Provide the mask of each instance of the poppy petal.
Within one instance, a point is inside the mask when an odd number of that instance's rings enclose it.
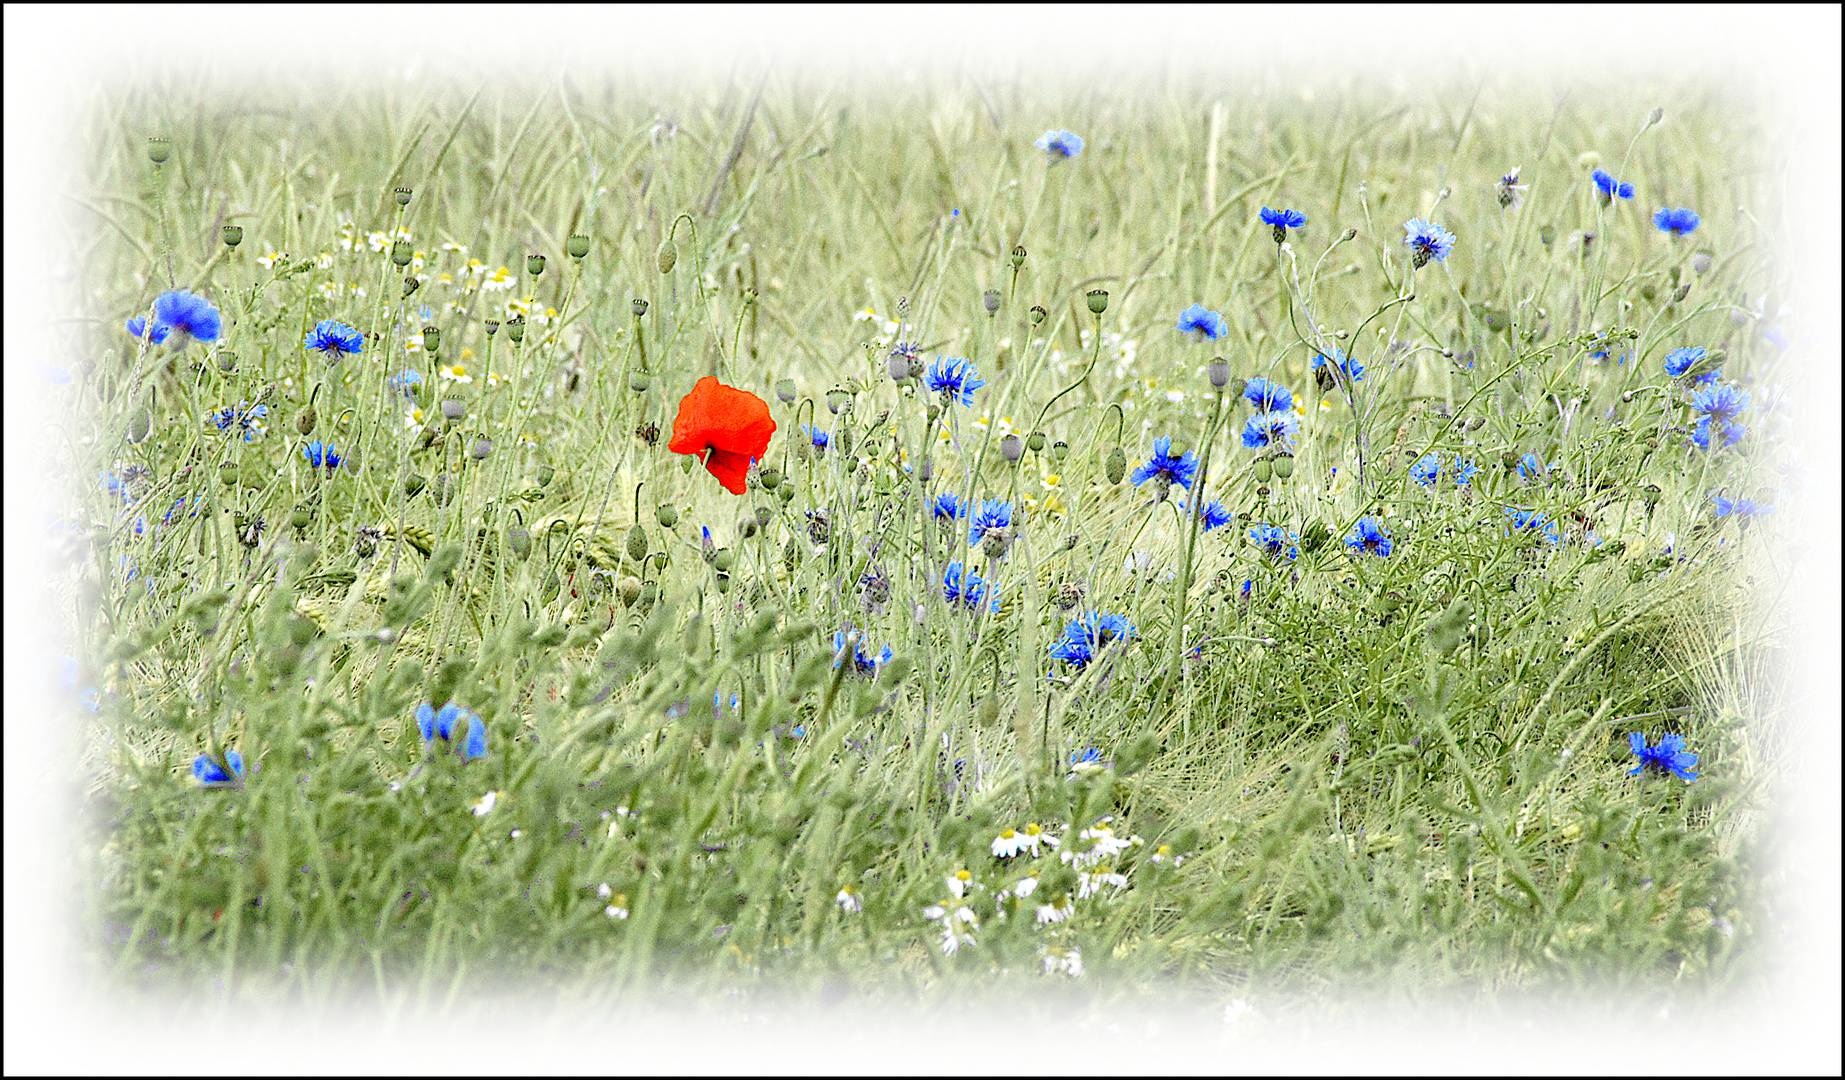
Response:
[[[715,376],[704,376],[682,400],[668,447],[673,453],[704,454],[706,467],[727,489],[737,494],[744,494],[744,476],[751,460],[763,457],[776,427],[766,402],[752,393],[722,384]]]
[[[728,490],[735,494],[741,495],[746,493],[745,479],[751,460],[749,456],[728,451],[713,447],[705,460],[705,467]]]

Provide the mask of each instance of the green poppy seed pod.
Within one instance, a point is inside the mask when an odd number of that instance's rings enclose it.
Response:
[[[790,378],[784,378],[774,383],[774,391],[779,400],[784,404],[793,404],[796,398],[797,390],[795,382]]]
[[[561,590],[561,581],[556,571],[551,571],[545,576],[540,593],[542,603],[549,603],[557,598]]]
[[[534,277],[542,275],[546,262],[545,256],[535,253],[528,256],[526,265],[528,274]]]
[[[843,388],[835,388],[826,394],[826,405],[830,413],[837,415],[843,411],[849,412],[852,405],[852,394]]]
[[[242,242],[244,234],[243,227],[235,225],[224,225],[221,230],[221,238],[226,245],[234,249]]]
[[[976,720],[981,727],[991,727],[997,722],[1000,709],[997,698],[989,692],[978,704],[976,708]]]
[[[1042,324],[1048,316],[1048,311],[1042,305],[1034,305],[1030,310],[1030,318],[1033,326],[1037,326]]]
[[[1069,446],[1067,442],[1063,440],[1057,440],[1051,444],[1051,455],[1054,460],[1060,463],[1066,459],[1069,451]]]
[[[656,571],[664,571],[670,563],[670,554],[663,550],[655,553],[652,557],[654,565]]]
[[[1106,311],[1108,303],[1108,294],[1106,290],[1094,289],[1086,293],[1086,303],[1091,313],[1099,316]]]
[[[587,255],[590,245],[590,240],[587,235],[579,234],[572,234],[567,238],[566,247],[567,254],[572,258],[580,260]]]
[[[419,279],[412,275],[403,278],[403,284],[401,298],[407,298],[419,288],[421,283]],[[498,324],[494,324],[496,328]]]
[[[777,495],[784,504],[791,502],[795,497],[795,487],[791,484],[785,484],[778,490]]]
[[[1284,453],[1276,456],[1273,460],[1272,464],[1274,476],[1279,480],[1289,480],[1295,471],[1295,459],[1293,455]]]
[[[620,579],[617,586],[619,595],[624,607],[630,607],[641,598],[643,589],[641,581],[631,576],[627,576]]]
[[[526,322],[524,316],[520,315],[506,323],[507,330],[512,341],[516,344],[522,342],[526,327]]]
[[[781,484],[782,476],[779,470],[772,466],[765,466],[760,470],[759,481],[764,490],[773,491]]]
[[[1271,488],[1266,484],[1259,484],[1255,490],[1258,497],[1266,499],[1271,493]]]
[[[1229,381],[1229,364],[1221,357],[1216,357],[1207,365],[1207,372],[1210,385],[1220,390],[1225,388]]]
[[[644,371],[637,371],[630,374],[629,384],[632,391],[639,393],[647,392],[651,385],[651,375]]]
[[[670,238],[662,242],[656,254],[656,262],[659,272],[663,275],[670,274],[676,265],[678,254],[676,246]]]
[[[1022,458],[1024,450],[1023,441],[1015,434],[1008,434],[1002,438],[1001,449],[1006,461],[1015,463]]]
[[[407,187],[398,187],[394,189],[394,198],[397,204],[401,207],[407,207],[411,199],[412,193],[412,189]]]
[[[713,555],[713,565],[720,574],[726,573],[733,567],[735,560],[734,553],[728,548],[720,548]]]
[[[1016,269],[1022,266],[1027,257],[1027,249],[1021,245],[1015,245],[1011,250],[1010,256],[1012,266]]]
[[[629,530],[626,546],[629,557],[637,563],[644,559],[648,553],[647,537],[643,526],[637,523]]]
[[[1273,474],[1272,462],[1266,458],[1259,458],[1252,464],[1252,475],[1259,485],[1270,480]]]
[[[390,256],[392,263],[400,268],[408,265],[412,260],[414,253],[412,244],[405,240],[396,240],[392,246]]]
[[[657,507],[656,518],[661,527],[670,529],[676,525],[680,517],[676,508],[669,504],[663,504]]]
[[[642,317],[646,314],[649,305],[647,300],[637,298],[631,301],[631,309],[633,316],[637,319]]]
[[[431,325],[427,325],[422,328],[422,337],[425,350],[433,354],[440,352],[440,331],[438,327]]]
[[[307,406],[297,416],[295,422],[296,429],[301,435],[306,436],[312,433],[317,423],[317,412],[313,406]]]
[[[290,520],[290,526],[297,530],[304,530],[312,521],[312,515],[306,507],[298,506],[291,511]]]
[[[403,487],[404,492],[407,497],[414,497],[424,490],[428,482],[426,478],[418,474],[412,473],[404,478]]]
[[[477,436],[472,442],[470,449],[470,457],[476,461],[484,461],[491,454],[492,448],[491,440],[485,436]]]
[[[522,526],[515,525],[507,529],[507,545],[512,550],[516,557],[523,561],[529,558],[532,548],[530,531]]]
[[[547,465],[543,465],[538,468],[536,475],[537,484],[541,488],[547,487],[555,477],[555,469]]]
[[[1105,474],[1111,485],[1118,485],[1126,474],[1126,457],[1123,450],[1118,446],[1112,449],[1106,461]]]
[[[759,529],[766,529],[773,517],[773,512],[767,506],[760,506],[755,509],[754,514],[757,525]]]
[[[240,469],[236,462],[222,462],[218,469],[218,475],[221,483],[228,487],[234,487],[239,479]]]
[[[1001,297],[1000,290],[990,288],[983,291],[982,299],[985,309],[990,316],[995,315],[1000,307]]]
[[[1035,431],[1030,434],[1026,440],[1026,445],[1028,449],[1034,453],[1042,452],[1046,444],[1046,436],[1040,431]]]
[[[433,500],[439,505],[444,506],[448,505],[456,493],[453,478],[446,472],[436,474],[432,481],[429,490]]]
[[[150,436],[153,425],[153,419],[151,409],[142,404],[131,416],[127,436],[130,443],[139,443],[144,441]]]
[[[157,165],[161,164],[168,160],[171,148],[169,140],[163,137],[150,137],[148,141],[147,150],[150,160]]]
[[[444,418],[451,423],[464,419],[467,414],[467,408],[464,402],[452,398],[441,401],[440,410]]]

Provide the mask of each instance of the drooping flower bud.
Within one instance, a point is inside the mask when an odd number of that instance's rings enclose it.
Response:
[[[630,559],[638,563],[648,555],[648,543],[644,527],[637,523],[629,531],[626,542],[626,549]]]
[[[678,254],[676,246],[670,238],[662,242],[657,252],[656,257],[657,268],[662,275],[670,274],[676,265]]]
[[[1126,474],[1126,457],[1123,449],[1118,446],[1112,449],[1106,461],[1105,474],[1111,485],[1118,485]]]
[[[307,406],[297,416],[295,422],[296,429],[301,435],[306,436],[312,433],[317,423],[317,413],[313,406]]]

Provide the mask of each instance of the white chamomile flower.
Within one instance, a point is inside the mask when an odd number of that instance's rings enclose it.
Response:
[[[458,361],[452,364],[443,364],[439,366],[439,373],[442,378],[453,382],[465,384],[474,382],[473,378],[469,373],[464,363]]]
[[[1039,883],[1035,877],[1027,877],[1020,880],[1013,888],[1012,892],[1021,899],[1025,899],[1034,894]]]
[[[1023,847],[1023,841],[1018,831],[1007,827],[992,842],[990,848],[993,856],[999,858],[1009,858],[1016,855]]]
[[[1103,885],[1110,885],[1120,889],[1128,884],[1127,876],[1104,869],[1094,873],[1078,872],[1078,899],[1085,899],[1101,891]]]
[[[484,291],[502,291],[512,289],[516,284],[516,279],[506,267],[502,266],[495,270],[485,273],[480,287]]]
[[[845,913],[858,913],[862,911],[862,904],[853,887],[847,886],[841,889],[836,896],[835,902]]]
[[[1062,973],[1071,978],[1080,978],[1083,973],[1083,966],[1079,948],[1075,946],[1064,948],[1052,946],[1040,946],[1040,952],[1044,974]]]
[[[971,885],[971,873],[965,869],[960,869],[956,873],[945,878],[947,887],[957,900],[963,898],[967,890]]]
[[[1028,823],[1021,832],[1021,846],[1029,851],[1033,857],[1038,856],[1045,845],[1055,848],[1061,843],[1056,837],[1044,832],[1043,828],[1036,823]]]
[[[601,882],[597,888],[597,897],[604,900],[609,900],[612,896],[612,887],[606,882]]]
[[[612,902],[605,907],[605,916],[615,920],[626,920],[630,913],[626,905],[628,900],[624,893],[615,893],[612,898]]]
[[[1067,893],[1057,896],[1051,904],[1042,904],[1037,907],[1036,920],[1039,925],[1043,925],[1065,921],[1073,914],[1074,901]]]
[[[499,796],[499,792],[490,790],[473,804],[472,813],[479,817],[485,817],[495,809]]]

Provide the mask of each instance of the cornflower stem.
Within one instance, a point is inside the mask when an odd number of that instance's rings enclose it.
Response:
[[[1177,679],[1183,650],[1184,620],[1187,612],[1196,540],[1201,526],[1203,500],[1207,490],[1211,450],[1223,404],[1223,392],[1220,388],[1215,395],[1212,415],[1205,430],[1200,453],[1200,463],[1195,486],[1188,494],[1186,511],[1189,521],[1185,553],[1176,597],[1171,635],[1172,641],[1166,671],[1156,699],[1164,697],[1172,688]]]

